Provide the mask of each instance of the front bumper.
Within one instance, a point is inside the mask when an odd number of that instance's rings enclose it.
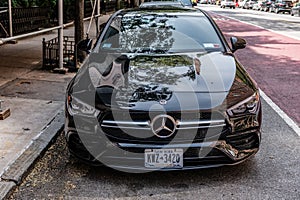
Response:
[[[66,132],[66,137],[70,153],[81,160],[92,165],[105,165],[111,168],[125,170],[129,172],[144,171],[154,171],[151,169],[144,167],[144,155],[145,149],[159,149],[163,148],[168,149],[177,149],[179,148],[184,150],[183,159],[183,168],[169,169],[170,168],[156,169],[161,171],[172,170],[184,170],[206,168],[217,167],[225,165],[234,165],[244,161],[251,156],[257,153],[259,149],[260,137],[260,132],[258,131],[250,132],[224,138],[224,140],[209,141],[197,143],[166,144],[168,145],[152,144],[124,143],[115,143],[107,142],[107,140],[101,140],[101,136],[96,139],[92,139],[90,144],[83,144],[78,134],[75,129]],[[97,158],[91,154],[90,151],[97,152]],[[95,151],[94,146],[102,147]],[[116,149],[121,149],[121,152],[116,151]],[[204,154],[200,152],[206,152]]]
[[[184,170],[217,167],[225,165],[234,165],[244,161],[258,152],[261,138],[260,126],[261,122],[261,108],[259,107],[256,114],[247,115],[228,119],[229,122],[224,121],[220,124],[219,120],[215,120],[216,124],[210,123],[209,125],[212,131],[211,137],[207,137],[208,132],[203,133],[207,124],[200,125],[196,127],[197,133],[193,139],[185,136],[190,133],[191,129],[186,129],[187,127],[180,126],[183,132],[177,132],[176,137],[169,141],[165,139],[158,139],[154,136],[150,138],[148,134],[154,134],[150,131],[147,132],[147,127],[137,131],[139,135],[141,132],[145,133],[144,139],[135,139],[121,130],[105,117],[97,118],[93,116],[79,116],[75,117],[76,124],[73,117],[70,113],[66,112],[65,132],[65,136],[70,153],[81,160],[92,165],[105,165],[111,168],[122,170],[127,172],[148,171],[153,171],[153,169],[145,167],[145,149],[183,149],[183,168],[167,168],[155,169],[160,171],[173,170]],[[132,124],[126,124],[122,121],[122,128],[133,134],[133,129]],[[195,128],[194,125],[189,128]]]

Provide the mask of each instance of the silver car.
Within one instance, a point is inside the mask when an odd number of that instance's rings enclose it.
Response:
[[[222,0],[221,2],[221,6],[219,7],[223,8],[226,8],[227,7],[235,9],[235,4],[234,0]]]
[[[292,6],[291,13],[292,16],[297,15],[300,17],[300,3],[297,3],[293,8]]]

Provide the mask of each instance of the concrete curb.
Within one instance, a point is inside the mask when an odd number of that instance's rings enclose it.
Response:
[[[6,195],[9,194],[16,185],[14,182],[2,182],[1,180],[0,185],[0,199],[3,199],[8,196]]]
[[[41,155],[46,149],[57,134],[63,130],[64,122],[64,111],[60,110],[53,118],[44,128],[38,136],[32,140],[30,144],[24,150],[21,154],[4,172],[1,177],[0,186],[0,199],[7,198],[10,193],[16,186],[20,184],[22,180],[26,175],[26,174],[33,164]]]

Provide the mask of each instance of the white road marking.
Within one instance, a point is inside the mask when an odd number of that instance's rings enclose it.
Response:
[[[228,18],[234,20],[250,25],[266,30],[267,30],[274,33],[289,37],[293,39],[300,40],[300,37],[297,36],[293,36],[289,34],[283,33],[280,31],[276,31],[262,27],[263,26],[256,25],[249,22],[242,21],[236,18],[225,15],[222,15],[218,13],[215,13],[220,16],[221,16],[220,19],[216,19],[219,20],[225,21],[227,20],[223,18]],[[280,20],[283,22],[290,22],[289,19],[284,19],[278,18],[281,16],[276,16],[275,15],[270,18],[270,16],[266,16],[271,19],[275,19]],[[201,7],[197,6],[197,8],[212,12],[214,12],[214,9],[210,9],[209,7]],[[297,18],[290,16],[292,20],[295,20],[291,22],[295,23],[299,23],[299,22],[298,18]],[[251,13],[244,13],[243,16],[247,15],[251,16],[251,17],[255,17],[255,15],[255,14]],[[237,13],[239,12],[239,9],[235,9],[230,11]],[[249,10],[242,10],[246,12]],[[217,9],[220,10],[224,10],[222,9]],[[252,16],[250,15],[254,15],[254,16]],[[207,8],[209,9],[204,9]],[[285,17],[287,17],[286,15]]]
[[[268,29],[258,25],[243,21],[240,20],[229,16],[224,16],[227,17],[233,20],[238,21],[242,23],[254,26],[268,31],[278,34],[288,37],[293,39],[300,40],[300,38],[299,37],[286,34],[283,33],[279,31],[275,31],[271,29]],[[219,13],[218,15],[220,15]]]
[[[285,121],[290,128],[294,130],[296,134],[300,137],[300,129],[298,125],[282,110],[261,90],[260,89],[260,93],[262,97],[275,112]]]

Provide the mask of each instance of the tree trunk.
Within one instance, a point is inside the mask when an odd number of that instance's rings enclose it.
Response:
[[[75,37],[75,44],[78,44],[78,42],[84,39],[84,26],[83,22],[84,14],[84,0],[76,0],[75,5]],[[77,63],[77,60],[82,61],[84,58],[84,53],[80,51],[77,51],[77,48],[75,48],[77,58],[76,61]]]

